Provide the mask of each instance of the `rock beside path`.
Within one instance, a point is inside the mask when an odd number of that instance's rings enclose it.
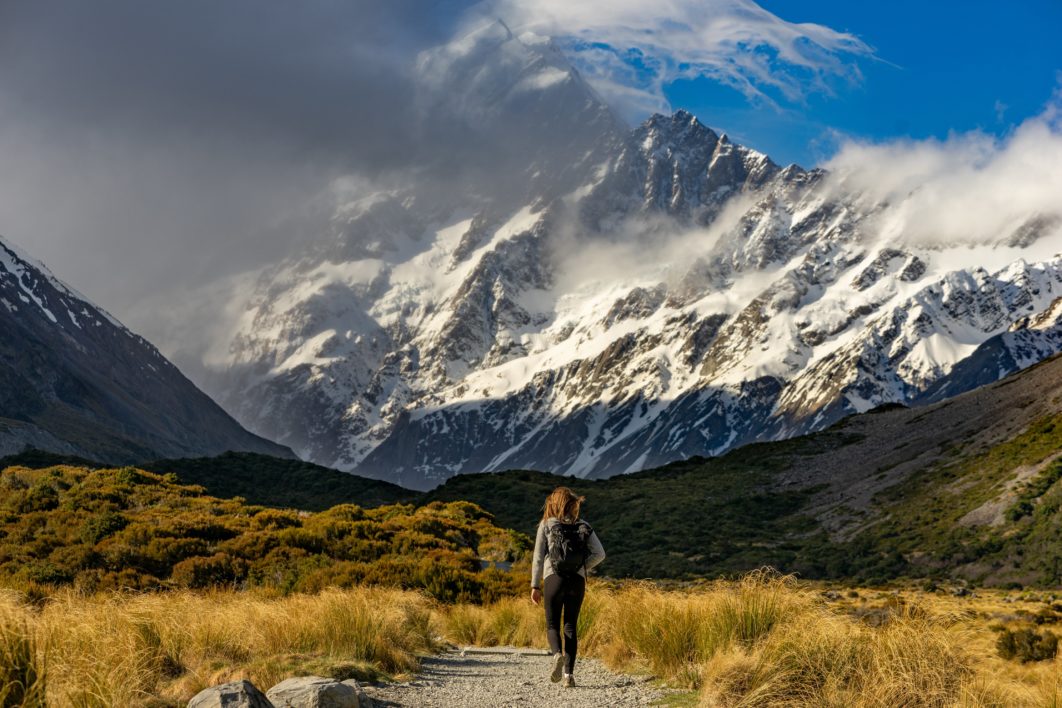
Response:
[[[314,676],[306,676],[287,679],[268,690],[266,695],[276,708],[363,708],[360,688],[356,681],[339,681],[329,678]]]
[[[455,652],[423,659],[421,672],[410,682],[365,686],[365,691],[378,707],[463,707],[472,708],[535,707],[578,706],[582,708],[639,708],[651,705],[665,696],[668,692],[650,684],[643,678],[613,673],[594,659],[579,659],[575,673],[576,688],[565,688],[548,680],[552,665],[549,656],[508,653],[487,654],[470,652],[464,656]]]
[[[192,698],[187,705],[187,708],[275,708],[269,699],[248,680],[240,680],[205,689]]]

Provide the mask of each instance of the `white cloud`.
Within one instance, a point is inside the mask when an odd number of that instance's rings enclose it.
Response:
[[[879,220],[880,235],[922,245],[995,242],[1007,237],[1035,216],[1058,228],[1062,213],[1062,95],[1057,93],[1041,114],[1024,122],[1002,139],[979,132],[951,135],[947,140],[907,140],[878,143],[847,142],[824,167],[831,172],[836,186],[871,203],[888,203]]]
[[[873,56],[873,50],[858,37],[817,24],[787,22],[749,0],[555,0],[487,0],[481,11],[504,18],[518,32],[526,30],[557,37],[566,44],[573,61],[602,95],[628,117],[641,118],[648,111],[667,107],[663,89],[668,83],[685,78],[707,77],[732,87],[756,103],[777,105],[782,102],[798,103],[811,92],[831,94],[836,83],[862,80],[855,58]]]

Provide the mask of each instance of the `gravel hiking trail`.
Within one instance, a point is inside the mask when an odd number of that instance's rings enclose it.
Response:
[[[365,686],[366,693],[378,707],[431,707],[460,708],[555,707],[592,708],[643,707],[658,703],[670,692],[651,684],[646,678],[614,673],[594,659],[579,659],[575,673],[576,687],[568,688],[550,682],[548,677],[552,666],[549,656],[544,652],[508,648],[459,650],[423,659],[420,672],[409,682]]]

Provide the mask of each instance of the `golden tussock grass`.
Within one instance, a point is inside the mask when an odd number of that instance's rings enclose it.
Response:
[[[1021,664],[997,657],[989,618],[1017,606],[988,598],[975,600],[863,590],[858,600],[827,601],[819,590],[769,572],[757,572],[734,582],[718,582],[690,590],[665,591],[649,583],[591,584],[580,618],[580,653],[598,657],[615,669],[653,674],[673,686],[692,690],[704,706],[943,707],[1036,706],[1062,708],[1062,660]],[[178,706],[205,686],[245,677],[264,689],[291,675],[314,673],[342,678],[408,674],[416,670],[418,656],[438,650],[440,637],[457,644],[545,646],[543,611],[524,598],[504,599],[487,606],[441,604],[412,592],[371,587],[278,597],[232,592],[81,596],[64,592],[31,606],[12,593],[0,595],[0,706],[38,705],[45,690],[49,706]],[[859,616],[877,616],[873,625]]]
[[[141,595],[117,595],[83,598],[71,593],[55,595],[38,610],[20,604],[11,593],[0,598],[5,618],[4,633],[16,633],[33,646],[35,656],[5,663],[3,678],[30,672],[17,666],[32,666],[35,673],[45,671],[48,706],[124,706],[180,704],[206,686],[245,677],[266,689],[284,678],[301,673],[330,673],[341,678],[412,672],[417,667],[417,656],[435,649],[430,601],[418,594],[388,589],[363,588],[277,598],[257,597],[248,594],[179,592]],[[23,703],[0,701],[5,706]]]
[[[677,687],[696,690],[702,705],[723,707],[806,706],[847,708],[1040,706],[1062,708],[1061,659],[1035,666],[1005,662],[996,656],[988,620],[958,599],[923,596],[918,602],[884,593],[880,608],[887,611],[880,626],[870,626],[836,604],[827,603],[818,590],[764,570],[734,582],[718,582],[697,590],[663,591],[650,584],[631,584],[614,589],[592,584],[580,620],[580,653],[596,656],[615,669],[648,672]],[[542,609],[511,601],[505,604],[481,608],[455,607],[442,613],[446,635],[464,643],[507,643],[544,646]],[[491,628],[504,616],[503,626],[520,628],[504,636]]]

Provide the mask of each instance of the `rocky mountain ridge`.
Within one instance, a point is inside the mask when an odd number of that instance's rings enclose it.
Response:
[[[206,385],[248,428],[289,445],[309,460],[416,488],[430,487],[457,473],[531,467],[592,478],[620,474],[696,455],[715,455],[750,442],[791,437],[889,402],[912,404],[969,390],[1059,351],[1062,231],[1058,215],[1033,214],[991,243],[920,243],[904,239],[904,195],[875,196],[855,191],[835,174],[782,166],[712,130],[685,111],[654,117],[625,133],[603,103],[546,42],[494,26],[421,58],[435,92],[449,85],[474,128],[522,147],[544,135],[514,118],[524,110],[554,119],[546,132],[566,136],[557,149],[535,148],[525,168],[498,181],[464,183],[464,199],[426,199],[419,184],[340,204],[325,249],[304,253],[257,274],[231,295],[243,312]],[[565,130],[588,117],[594,117],[595,130]]]

